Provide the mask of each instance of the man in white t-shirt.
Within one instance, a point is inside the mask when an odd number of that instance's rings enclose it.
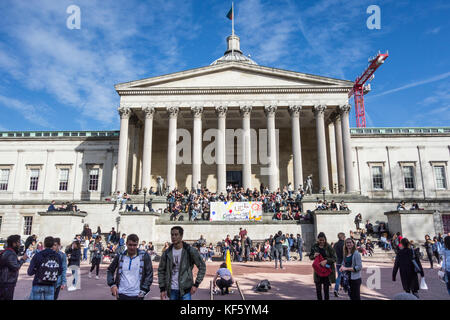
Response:
[[[111,293],[119,300],[143,300],[145,296],[149,291],[153,280],[153,271],[151,259],[147,252],[143,250],[138,250],[139,240],[138,236],[134,234],[130,234],[127,238],[126,242],[127,250],[124,252],[116,256],[108,268],[107,275],[107,282],[111,289]]]
[[[172,245],[162,254],[158,270],[158,280],[161,293],[160,296],[162,300],[169,298],[171,300],[191,300],[191,296],[195,294],[206,273],[206,267],[205,263],[201,257],[198,250],[182,241],[183,235],[183,228],[176,226],[171,229],[171,235]],[[193,275],[192,271],[194,264],[198,267],[197,279],[193,283]]]

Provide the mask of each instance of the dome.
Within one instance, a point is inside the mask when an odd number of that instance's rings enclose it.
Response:
[[[248,57],[245,56],[240,49],[240,39],[237,35],[232,35],[227,38],[227,42],[228,46],[227,50],[222,57],[214,61],[211,65],[216,65],[231,62],[236,62],[257,65],[257,63]]]

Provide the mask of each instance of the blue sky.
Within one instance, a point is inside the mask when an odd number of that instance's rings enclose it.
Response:
[[[0,5],[0,100],[0,130],[119,130],[118,112],[119,98],[114,89],[114,84],[205,66],[221,56],[225,50],[225,38],[231,33],[231,22],[225,17],[231,5],[231,1],[202,0],[188,1],[155,0],[149,1],[41,0],[37,1],[1,0]],[[366,97],[367,126],[383,127],[402,126],[450,126],[450,2],[446,0],[418,1],[389,0],[383,1],[345,0],[287,1],[235,0],[236,22],[235,29],[241,40],[241,49],[260,65],[350,80],[354,80],[366,67],[368,58],[380,51],[389,50],[390,58],[376,73],[371,92]],[[377,4],[381,10],[381,30],[369,30],[366,25],[368,5]],[[69,14],[65,11],[73,3],[81,8],[81,30],[70,30],[65,26]],[[351,126],[355,127],[355,120],[352,112]]]

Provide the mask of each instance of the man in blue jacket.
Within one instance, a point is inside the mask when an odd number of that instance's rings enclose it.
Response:
[[[53,237],[46,237],[44,240],[44,245],[45,249],[34,256],[31,261],[27,272],[29,276],[34,275],[30,297],[30,300],[54,300],[55,288],[59,274],[60,276],[63,270],[62,265],[62,260],[60,256],[56,251],[56,245]]]
[[[20,235],[12,235],[7,238],[7,247],[4,251],[0,252],[0,300],[13,300],[14,292],[18,277],[19,270],[23,264],[28,258],[25,254],[19,261],[17,256],[20,246]]]

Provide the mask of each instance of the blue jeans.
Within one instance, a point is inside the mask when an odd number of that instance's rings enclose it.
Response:
[[[84,248],[83,251],[83,261],[86,261],[87,259],[88,249],[90,248]]]
[[[338,278],[337,276],[336,281],[334,291],[338,292],[339,291],[339,287],[341,278],[341,273],[340,269],[342,265],[340,264],[336,264],[336,269],[338,273]]]
[[[191,296],[190,292],[189,292],[184,295],[180,297],[180,293],[179,290],[171,290],[170,293],[170,300],[191,300]]]
[[[198,214],[199,213],[195,210],[192,210],[192,213],[191,220],[197,219],[196,218]]]
[[[291,247],[287,246],[287,260],[290,261],[290,248]]]
[[[54,300],[55,287],[52,285],[47,286],[45,285],[33,285],[32,288],[30,296],[30,300]]]
[[[302,251],[303,250],[301,246],[300,248],[298,248],[299,257],[300,261],[301,261],[303,257],[302,252]]]

